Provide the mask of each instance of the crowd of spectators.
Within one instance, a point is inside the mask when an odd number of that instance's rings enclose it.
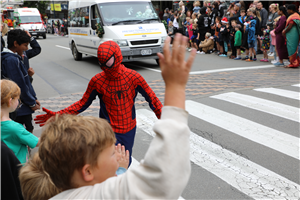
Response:
[[[297,12],[296,4],[288,4],[281,6],[277,3],[271,3],[268,8],[264,8],[263,3],[256,0],[249,5],[247,7],[243,1],[230,1],[229,7],[222,1],[204,1],[202,7],[199,1],[193,2],[193,9],[188,9],[182,1],[179,4],[179,8],[174,11],[167,8],[164,12],[163,18],[168,24],[167,34],[172,37],[176,33],[181,33],[189,38],[189,43],[186,50],[191,51],[192,48],[196,48],[198,54],[203,54],[214,53],[222,57],[228,57],[235,60],[243,60],[250,62],[257,60],[257,54],[263,54],[262,62],[270,62],[276,66],[293,67],[299,67],[300,63],[299,52],[300,14],[300,5]],[[270,61],[270,57],[274,57],[274,60]]]

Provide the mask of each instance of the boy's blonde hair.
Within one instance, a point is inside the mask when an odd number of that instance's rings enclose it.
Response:
[[[38,153],[36,153],[33,157],[25,166],[21,168],[19,177],[21,185],[22,194],[25,200],[45,200],[50,198],[63,191],[62,190],[58,189],[53,183],[48,173],[44,171],[41,160]]]
[[[2,80],[1,81],[1,107],[3,107],[8,106],[9,102],[10,99],[19,98],[21,93],[19,86],[14,82],[10,80],[4,79]]]
[[[105,120],[100,118],[89,116],[80,116],[63,114],[65,115],[58,115],[54,116],[48,120],[45,126],[40,139],[39,154],[39,158],[41,159],[43,171],[40,171],[40,178],[45,177],[45,174],[49,174],[52,181],[48,181],[49,188],[52,183],[60,190],[65,190],[77,187],[70,181],[73,175],[75,170],[81,170],[85,164],[90,164],[92,167],[97,165],[98,156],[103,150],[112,145],[115,144],[116,140],[115,135],[109,123]],[[32,162],[37,162],[37,160],[32,160]],[[31,177],[29,173],[27,177]],[[32,175],[35,173],[32,171]]]
[[[173,22],[171,21],[169,21],[169,26],[173,26]]]
[[[200,1],[195,1],[194,4],[195,6],[199,7],[200,5]]]

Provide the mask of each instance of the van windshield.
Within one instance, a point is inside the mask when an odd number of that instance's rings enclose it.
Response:
[[[39,16],[20,16],[20,23],[25,23],[38,22],[42,22],[41,19],[41,17]]]
[[[159,20],[158,16],[155,11],[153,7],[151,2],[120,2],[116,3],[104,3],[98,4],[101,15],[103,22],[104,25],[110,25],[139,23],[157,23]]]

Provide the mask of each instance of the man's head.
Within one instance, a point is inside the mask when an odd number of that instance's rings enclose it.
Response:
[[[211,37],[211,33],[207,32],[205,35],[206,40],[207,39]]]
[[[262,2],[258,2],[256,6],[258,10],[260,10],[264,7],[263,6]]]
[[[22,56],[23,52],[27,50],[28,50],[28,45],[30,41],[30,38],[28,34],[23,30],[19,29],[15,29],[8,32],[7,41],[8,47],[11,51],[19,53],[18,54],[18,55]]]
[[[107,121],[103,119],[90,116],[62,115],[56,115],[48,120],[45,126],[40,139],[39,156],[43,164],[43,168],[50,176],[55,186],[60,189],[65,190],[86,185],[93,185],[104,181],[108,178],[114,176],[118,166],[118,164],[114,156],[114,146],[116,140],[115,135],[111,127]]]
[[[102,70],[109,76],[114,76],[119,71],[120,65],[123,59],[121,51],[119,46],[116,42],[112,41],[107,41],[99,45],[97,53],[98,58],[98,62]]]

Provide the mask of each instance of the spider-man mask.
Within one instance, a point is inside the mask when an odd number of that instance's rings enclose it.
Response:
[[[118,73],[120,66],[121,63],[123,59],[120,48],[118,44],[112,41],[107,41],[99,45],[97,53],[98,59],[99,64],[102,70],[109,76],[115,76],[117,72]]]

